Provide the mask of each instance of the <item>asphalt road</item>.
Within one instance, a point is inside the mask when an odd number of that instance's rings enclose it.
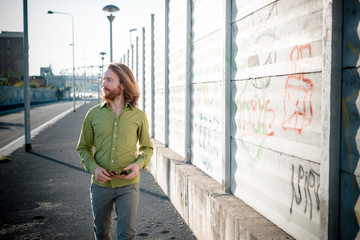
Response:
[[[85,171],[79,160],[75,150],[83,120],[87,111],[95,103],[91,103],[78,108],[76,112],[71,112],[61,119],[40,133],[36,138],[31,141],[33,152],[25,152],[23,148],[19,148],[12,153],[10,161],[0,163],[0,239],[17,239],[24,240],[47,239],[71,240],[94,239],[92,227],[92,215],[89,192],[91,174]],[[140,187],[140,203],[137,227],[137,239],[182,239],[195,240],[196,238],[149,172],[142,169]],[[112,237],[116,240],[115,228],[112,228]]]
[[[0,148],[5,146],[21,136],[25,134],[24,119],[24,112],[23,108],[19,109],[15,109],[0,112]],[[32,130],[40,126],[44,123],[55,117],[61,113],[72,108],[74,103],[71,101],[61,101],[59,102],[37,105],[32,106],[30,112],[30,126],[31,130]],[[84,101],[77,101],[76,105],[82,104]]]

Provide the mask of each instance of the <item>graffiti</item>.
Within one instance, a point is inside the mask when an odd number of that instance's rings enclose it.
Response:
[[[204,124],[205,126],[207,122],[210,125],[220,126],[220,122],[217,118],[217,116],[210,117],[205,115],[202,112],[201,114],[200,112],[199,117],[200,122],[206,123]]]
[[[209,175],[213,176],[218,168],[216,167],[217,161],[221,156],[221,139],[219,139],[219,131],[221,131],[222,123],[221,115],[222,107],[221,95],[222,91],[221,82],[211,82],[207,83],[192,84],[193,89],[192,93],[194,105],[193,110],[193,130],[194,144],[193,153],[194,159],[198,159],[198,166]]]
[[[352,86],[350,91],[342,97],[342,110],[344,130],[343,136],[344,136],[344,146],[347,150],[348,159],[349,165],[349,171],[356,173],[358,166],[358,162],[357,158],[359,151],[357,147],[357,137],[358,133],[352,131],[353,127],[351,122],[355,122],[352,116],[357,116],[358,114],[358,110],[356,111],[357,115],[353,115],[351,112],[352,107],[356,106],[356,102],[360,94],[359,90],[360,86],[357,84],[351,84]],[[356,217],[357,223],[360,229],[360,204],[359,185],[356,178],[355,174],[349,174],[353,191],[354,200],[355,204],[352,206]],[[353,72],[354,75],[349,75],[348,79],[343,79],[343,87],[346,89],[344,85],[345,82],[352,82],[354,81],[358,83],[359,77],[358,70]],[[350,42],[347,42],[346,45],[356,57],[360,57],[360,50]],[[360,236],[358,231],[357,234],[356,240]],[[357,121],[357,126],[359,126],[358,119]],[[356,62],[360,59],[356,58]]]
[[[269,20],[272,15],[277,15],[278,13],[278,9],[277,2],[274,2],[268,14],[266,22]]]
[[[274,50],[270,51],[265,51],[265,53],[259,53],[255,55],[251,56],[248,57],[247,62],[247,67],[255,67],[276,63],[276,52],[277,51]],[[267,42],[272,42],[276,40],[276,37],[270,32],[266,32],[257,37],[256,41],[255,39],[255,44],[260,44],[260,45]],[[264,78],[266,79],[265,84],[263,84],[259,83],[259,79],[250,79],[251,82],[254,87],[258,89],[266,88],[270,85],[271,79],[270,75]]]
[[[311,124],[313,115],[311,102],[312,96],[313,84],[311,80],[304,77],[304,64],[298,63],[305,58],[311,58],[311,44],[300,46],[295,46],[292,50],[290,54],[290,58],[293,66],[292,73],[288,77],[285,84],[284,107],[284,116],[282,126],[285,131],[290,129],[295,130],[301,133],[303,129]]]
[[[214,102],[214,95],[213,97],[214,91],[215,93],[217,89],[210,89],[213,88],[209,85],[211,84],[200,84],[192,86],[194,87],[194,96],[194,104],[201,106],[213,106]]]
[[[197,84],[193,86],[194,90],[193,93],[194,105],[199,108],[194,110],[194,118],[197,123],[202,126],[207,128],[221,130],[221,124],[222,120],[218,117],[221,116],[221,98],[220,94],[221,84],[219,81],[214,83],[207,83]]]
[[[258,79],[259,89],[252,95],[248,97],[243,97],[248,88],[250,81],[246,81],[245,85],[240,94],[239,100],[235,103],[237,110],[237,129],[242,129],[242,136],[255,136],[257,139],[257,150],[251,153],[249,150],[246,142],[242,140],[241,144],[246,151],[250,159],[256,161],[261,155],[262,151],[262,147],[267,136],[274,136],[273,124],[275,121],[276,117],[274,109],[271,108],[271,104],[270,99],[267,98],[266,93],[267,92],[265,87],[266,83],[266,79]]]
[[[236,113],[237,129],[242,130],[242,136],[251,136],[256,138],[256,150],[250,150],[251,146],[245,141],[241,139],[240,143],[250,159],[255,161],[261,157],[264,142],[266,137],[276,135],[273,128],[276,117],[274,109],[272,109],[270,100],[267,96],[267,90],[270,85],[272,77],[270,76],[264,76],[266,77],[250,78],[246,81],[244,86],[240,93],[238,98],[233,101],[236,108]],[[255,68],[276,63],[276,50],[262,50],[253,55],[247,57],[241,67],[244,68]],[[261,34],[253,40],[253,45],[257,45],[261,46],[270,42],[273,42],[277,40],[273,32],[266,32]],[[254,94],[247,95],[248,91],[253,92],[251,86],[255,88]],[[244,44],[245,43],[250,47],[253,46],[244,39],[243,39]],[[270,10],[269,16],[271,15],[275,8]]]
[[[347,104],[348,104],[359,96],[359,91],[357,90],[351,94],[346,97],[342,97],[342,109],[344,128],[345,144],[347,148],[349,159],[349,170],[355,172],[356,170],[356,166],[354,166],[358,163],[355,161],[354,156],[356,149],[353,149],[352,144],[351,146],[350,131],[350,116],[348,110]],[[358,184],[356,178],[353,174],[350,174],[350,177],[353,189],[354,195],[356,198],[356,203],[354,209],[357,221],[360,227],[359,199],[359,189]]]
[[[271,78],[269,77],[264,78],[266,79],[266,81],[264,85],[262,87],[257,80],[258,79],[250,79],[250,81],[255,88],[259,89],[264,88],[268,88],[269,84],[270,86]]]
[[[351,42],[347,42],[347,45],[350,49],[355,55],[360,56],[360,50],[355,47]]]
[[[221,146],[217,143],[221,142],[216,132],[208,129],[204,127],[199,126],[198,129],[198,139],[195,140],[197,148],[198,146],[198,151],[195,147],[194,152],[194,159],[199,159],[203,168],[204,171],[211,175],[218,159],[221,158]]]
[[[202,127],[199,127],[199,133],[198,146],[202,149],[206,149],[206,150],[214,159],[218,159],[219,155],[219,148],[218,143],[217,141],[213,141],[210,139],[215,138],[217,138],[210,133],[214,132],[210,130]]]
[[[274,110],[269,107],[270,99],[266,100],[256,94],[251,99],[243,100],[238,103],[239,123],[238,127],[246,132],[266,135],[269,136],[274,136],[274,132],[272,129],[272,124],[275,120],[275,114]]]
[[[185,110],[183,106],[184,105],[185,91],[185,86],[178,86],[174,87],[169,87],[169,110],[170,118],[175,118],[179,120],[183,119]]]
[[[312,219],[313,213],[313,207],[318,211],[320,210],[319,189],[320,185],[320,175],[312,169],[306,172],[300,164],[297,170],[297,174],[296,174],[294,165],[292,165],[292,177],[291,181],[292,189],[292,197],[290,209],[290,213],[293,213],[294,199],[297,205],[301,205],[303,202],[304,208],[304,214],[306,214],[309,205],[310,219]],[[311,192],[313,192],[315,202],[313,204],[313,200]],[[300,189],[302,185],[303,189]],[[297,177],[297,182],[296,180]]]

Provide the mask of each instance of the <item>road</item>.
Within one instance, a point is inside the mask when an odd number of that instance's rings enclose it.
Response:
[[[0,112],[0,149],[25,134],[24,119],[24,109],[13,109],[15,110],[4,111]],[[73,101],[61,101],[59,102],[51,103],[32,106],[30,112],[30,126],[31,130],[32,130],[38,127],[62,113],[68,110],[73,108]],[[83,101],[77,101],[76,106],[83,104]]]

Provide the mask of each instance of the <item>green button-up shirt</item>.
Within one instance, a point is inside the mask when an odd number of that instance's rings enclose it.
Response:
[[[145,113],[136,107],[134,107],[127,103],[117,119],[116,114],[105,101],[89,110],[84,120],[77,147],[77,151],[81,161],[87,171],[89,171],[93,174],[92,181],[99,186],[115,188],[124,186],[136,183],[140,181],[140,174],[136,177],[130,180],[115,178],[102,184],[97,181],[94,175],[94,170],[99,166],[108,171],[119,171],[133,163],[137,163],[140,168],[144,168],[148,165],[153,152],[153,147],[149,132],[148,122]],[[137,149],[137,143],[139,143],[139,149]]]

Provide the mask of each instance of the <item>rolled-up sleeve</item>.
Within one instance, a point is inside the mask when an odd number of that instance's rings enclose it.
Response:
[[[77,146],[76,151],[77,151],[82,164],[84,165],[85,169],[93,174],[95,169],[99,166],[98,165],[95,160],[93,151],[94,143],[94,135],[92,126],[91,121],[91,117],[89,113],[89,111],[85,118],[83,123],[81,132]]]
[[[139,150],[139,154],[136,159],[136,163],[141,167],[139,168],[145,168],[149,165],[150,159],[153,153],[153,146],[150,135],[148,121],[145,113],[143,113],[142,116],[138,131],[139,143],[140,147]]]

